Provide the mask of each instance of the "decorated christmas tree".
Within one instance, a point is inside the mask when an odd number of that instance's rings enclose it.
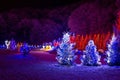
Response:
[[[120,65],[120,10],[117,15],[117,19],[115,23],[115,26],[113,28],[114,32],[113,30],[114,33],[110,42],[110,44],[108,44],[108,48],[107,55],[108,53],[107,61],[108,65],[114,66],[115,65]]]
[[[112,41],[111,39],[110,44],[108,44],[108,49],[107,54],[108,56],[107,61],[108,65],[112,65],[110,66],[115,65],[120,65],[120,38],[117,36],[113,35],[112,37]]]
[[[114,33],[110,42],[110,44],[108,44],[108,49],[107,54],[108,56],[107,61],[108,65],[114,66],[115,65],[120,65],[120,10],[117,14],[117,19],[115,23],[115,27],[114,25],[113,30]]]
[[[16,43],[14,39],[11,39],[10,44],[10,48],[11,50],[15,50],[16,48]]]
[[[24,56],[25,54],[25,56],[29,54],[30,50],[30,48],[29,48],[27,43],[25,43],[21,46],[20,50],[21,54],[22,52]]]
[[[81,60],[83,65],[95,66],[100,65],[100,61],[99,63],[100,59],[100,55],[99,57],[96,46],[95,47],[94,42],[95,41],[91,40],[87,43],[89,44],[86,46],[85,52],[84,50],[83,55],[81,59],[83,60]]]
[[[70,34],[68,33],[64,33],[62,40],[58,48],[57,49],[57,54],[56,58],[59,64],[66,65],[73,65],[75,58],[76,60],[74,45],[75,47],[75,43],[70,43]]]

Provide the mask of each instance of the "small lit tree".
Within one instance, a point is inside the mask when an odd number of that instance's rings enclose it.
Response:
[[[14,39],[11,39],[10,44],[10,48],[11,50],[15,50],[16,48],[16,43]]]
[[[100,55],[99,57],[96,46],[95,47],[94,42],[95,41],[91,40],[88,42],[88,46],[87,44],[85,51],[83,53],[82,60],[81,60],[83,65],[95,66],[100,65],[100,61],[99,63],[100,59]]]

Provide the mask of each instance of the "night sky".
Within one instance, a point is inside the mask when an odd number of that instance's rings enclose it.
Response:
[[[79,2],[84,2],[82,1],[86,2],[84,1],[91,1],[89,0],[3,0],[1,1],[0,2],[0,6],[1,8],[0,9],[3,10],[15,8],[22,8],[27,7],[38,8],[42,9],[47,8],[54,8],[60,6],[62,6],[74,3]]]

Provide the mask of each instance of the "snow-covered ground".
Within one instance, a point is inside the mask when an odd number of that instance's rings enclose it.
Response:
[[[15,53],[6,54],[2,54],[2,52],[0,52],[0,80],[120,80],[120,67],[114,66],[113,67],[105,65],[99,66],[83,66],[79,64],[77,64],[73,66],[62,66],[58,65],[56,59],[55,61],[55,56],[54,54],[50,54],[47,52],[35,51],[37,52],[32,52],[28,55],[27,56],[23,56],[23,55],[19,53],[13,54]]]

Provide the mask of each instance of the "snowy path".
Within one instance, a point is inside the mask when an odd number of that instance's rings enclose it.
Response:
[[[82,66],[79,64],[78,64],[75,66],[70,66],[72,67],[66,66],[59,66],[56,61],[55,59],[55,55],[47,53],[41,52],[33,52],[29,54],[31,55],[25,56],[24,56],[20,54],[10,54],[6,55],[0,54],[0,80],[120,80],[120,67],[111,67],[106,65],[100,66],[94,67],[96,66]]]

